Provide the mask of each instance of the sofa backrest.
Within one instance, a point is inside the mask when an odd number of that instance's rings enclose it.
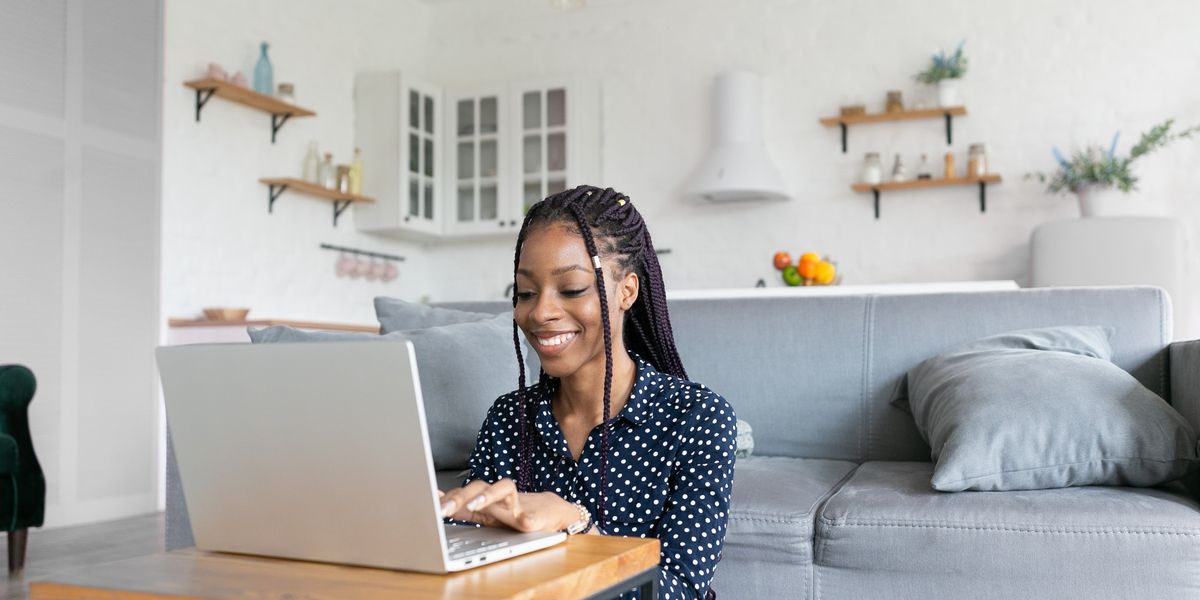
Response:
[[[910,295],[873,295],[734,299],[672,300],[669,308],[677,345],[690,378],[721,393],[753,428],[756,454],[853,460],[930,460],[930,451],[913,424],[911,416],[889,404],[892,393],[908,369],[954,345],[1003,331],[1058,325],[1103,325],[1113,327],[1114,362],[1162,397],[1168,399],[1166,349],[1171,337],[1170,302],[1163,290],[1149,287],[1111,287],[1107,288],[1052,288]],[[498,312],[512,309],[506,302],[441,304],[460,309]]]

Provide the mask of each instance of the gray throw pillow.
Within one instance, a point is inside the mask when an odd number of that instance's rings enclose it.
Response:
[[[496,314],[463,311],[430,306],[425,304],[408,302],[394,298],[380,296],[375,298],[374,303],[382,334],[398,331],[419,329],[460,323],[484,321],[493,318]]]
[[[1089,485],[1153,486],[1184,476],[1197,459],[1196,433],[1182,416],[1128,373],[1110,362],[1112,329],[1099,327],[1058,327],[1004,333],[965,344],[921,363],[907,373],[907,398],[918,429],[930,445],[935,466],[931,486],[940,491],[986,490],[1027,490]]]
[[[512,340],[511,315],[493,315],[487,320],[382,334],[307,331],[280,326],[248,330],[253,343],[343,341],[358,340],[383,342],[410,339],[415,349],[434,464],[438,470],[466,468],[468,458],[474,447],[478,432],[492,403],[500,396],[516,388],[518,375]],[[525,346],[527,382],[536,381],[539,365],[535,356]]]

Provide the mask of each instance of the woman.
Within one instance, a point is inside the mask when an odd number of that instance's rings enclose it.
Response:
[[[465,486],[442,495],[443,514],[455,520],[506,526],[523,531],[561,531],[659,538],[661,544],[660,599],[715,597],[709,588],[725,537],[733,471],[736,430],[735,412],[722,397],[699,384],[689,382],[675,347],[660,270],[647,227],[630,199],[612,190],[583,186],[549,197],[530,208],[518,237],[515,256],[514,339],[520,373],[518,390],[499,398],[489,411],[470,461],[471,472]],[[518,328],[538,354],[542,370],[538,383],[527,388]]]

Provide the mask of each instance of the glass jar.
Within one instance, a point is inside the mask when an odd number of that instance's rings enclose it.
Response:
[[[978,178],[987,175],[987,158],[984,144],[973,144],[969,146],[967,173],[967,177]]]
[[[879,153],[875,152],[865,153],[860,180],[863,184],[877,184],[882,183],[883,177],[883,167]]]
[[[295,104],[294,85],[290,83],[280,83],[278,85],[276,97],[281,101],[293,104]]]
[[[336,182],[335,189],[342,193],[350,193],[350,166],[348,165],[340,164],[336,166]]]

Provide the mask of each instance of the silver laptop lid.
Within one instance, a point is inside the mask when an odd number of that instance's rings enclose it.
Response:
[[[197,548],[203,549],[431,572],[446,572],[445,536],[438,510],[434,473],[412,343],[338,342],[299,344],[243,344],[161,347],[157,351],[170,429]]]

